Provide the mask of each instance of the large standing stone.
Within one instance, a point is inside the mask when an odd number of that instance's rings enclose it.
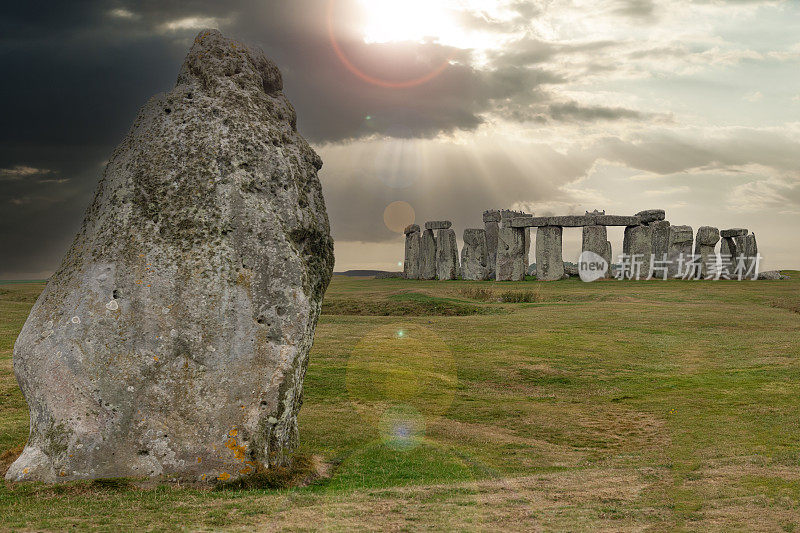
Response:
[[[503,226],[499,229],[498,238],[498,246],[496,266],[496,281],[522,281],[527,271],[523,257],[525,246],[524,232],[522,228],[515,228],[504,222]]]
[[[323,162],[296,131],[294,110],[282,92],[281,72],[261,51],[223,37],[218,31],[203,31],[196,38],[172,91],[153,97],[142,110],[129,133],[110,158],[82,226],[64,260],[33,307],[14,347],[14,371],[30,410],[30,436],[22,454],[8,471],[6,479],[53,481],[109,477],[168,476],[192,480],[222,480],[285,463],[298,440],[297,414],[302,402],[303,380],[324,293],[332,274],[333,248],[318,172]]]
[[[759,252],[757,246],[756,237],[754,233],[746,235],[743,239],[743,249],[741,253],[743,253],[745,257],[746,272],[750,272],[752,270],[751,274],[756,271],[756,258]]]
[[[680,225],[678,226],[671,226],[669,230],[669,245],[667,254],[668,266],[668,278],[684,277],[687,271],[686,265],[691,261],[692,254],[693,230],[691,226]]]
[[[436,272],[439,280],[450,280],[457,279],[459,271],[459,262],[456,235],[454,229],[439,229],[437,233],[436,260]]]
[[[629,266],[626,276],[631,276],[635,279],[643,280],[648,278],[651,270],[652,238],[653,229],[649,226],[639,225],[637,226],[629,226],[625,228],[624,241],[628,248],[628,256],[627,261]]]
[[[510,226],[512,225],[512,221],[516,218],[532,218],[534,215],[521,211],[505,210],[501,210],[501,219],[505,225]],[[524,244],[523,253],[522,251],[525,273],[528,270],[531,244],[531,234],[529,228],[523,228]]]
[[[701,271],[701,275],[703,278],[715,276],[717,265],[716,245],[720,238],[719,232],[718,228],[706,226],[698,227],[695,243],[695,254],[698,258]]]
[[[562,255],[562,240],[563,228],[559,226],[542,226],[537,228],[535,251],[536,257],[537,279],[545,281],[561,280],[564,275],[564,265]]]
[[[420,228],[416,223],[405,227],[405,248],[404,271],[404,277],[407,279],[419,279],[420,249]]]
[[[462,278],[466,280],[476,280],[480,281],[489,279],[489,273],[487,265],[487,255],[486,232],[484,229],[465,229],[463,236],[464,244],[461,253],[461,258]]]
[[[664,261],[667,255],[669,244],[669,234],[670,222],[664,220],[660,220],[648,224],[652,229],[652,253],[657,261]]]
[[[604,259],[608,265],[608,269],[605,273],[606,277],[610,275],[611,265],[610,243],[607,239],[607,226],[592,225],[594,226],[584,226],[582,232],[582,252],[590,251],[598,255]]]
[[[487,267],[489,271],[489,277],[494,280],[495,277],[497,252],[498,244],[498,237],[500,217],[500,212],[496,210],[484,211],[483,217],[485,229],[487,249]]]
[[[427,229],[422,232],[420,240],[419,273],[419,279],[426,280],[432,280],[436,278],[437,272],[436,268],[437,254],[437,245],[433,230]]]

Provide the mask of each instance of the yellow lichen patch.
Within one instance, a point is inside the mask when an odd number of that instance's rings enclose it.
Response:
[[[198,464],[202,462],[202,458],[200,456],[199,458],[198,456],[197,461]]]
[[[246,445],[238,445],[235,438],[229,438],[226,444],[227,448],[234,452],[235,458],[240,461],[244,461],[245,456],[246,452]]]
[[[29,469],[27,468],[26,467],[23,471],[23,474],[27,474],[29,473]]]
[[[153,358],[155,362],[158,362],[159,360],[158,356],[154,356]]]
[[[238,432],[236,429],[233,429],[229,431],[229,436],[233,437],[237,436]]]
[[[223,472],[216,478],[221,481],[225,481],[229,479],[231,477],[230,474],[226,473],[227,472]]]
[[[250,474],[253,470],[254,469],[250,466],[245,466],[245,467],[239,470],[239,473],[243,475]]]

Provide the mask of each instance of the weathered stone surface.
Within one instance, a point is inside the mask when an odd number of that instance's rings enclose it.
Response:
[[[464,244],[461,253],[461,258],[462,278],[466,280],[476,280],[480,281],[489,279],[486,237],[486,231],[483,229],[465,229],[463,236]]]
[[[744,236],[748,234],[748,230],[743,228],[734,228],[730,229],[720,230],[720,235],[722,238],[726,238],[739,237]]]
[[[738,253],[736,244],[734,238],[730,237],[721,238],[720,251],[720,256],[729,256],[733,260],[737,257]]]
[[[501,218],[500,210],[488,210],[483,213],[483,220],[485,223],[492,222],[500,222]]]
[[[610,265],[612,264],[610,250],[610,243],[607,239],[607,230],[606,226],[593,225],[591,226],[584,226],[582,232],[582,252],[590,251],[602,257],[609,266],[609,270],[606,271],[605,275],[608,276],[610,271]]]
[[[667,221],[664,220],[660,221],[656,221],[649,224],[652,229],[652,253],[657,261],[664,261],[668,252],[669,242],[669,233],[670,223]]]
[[[420,232],[420,226],[416,224],[412,224],[407,226],[404,230],[404,234],[408,235],[408,234],[416,232]]]
[[[523,229],[505,226],[500,228],[498,234],[498,245],[496,265],[496,280],[501,281],[523,281],[526,270],[523,257],[525,246],[525,239]]]
[[[679,225],[681,226],[670,226],[669,233],[669,243],[667,255],[668,265],[668,278],[674,278],[679,277],[680,270],[686,271],[685,264],[689,262],[692,254],[693,230],[691,226]]]
[[[758,280],[786,280],[790,279],[790,276],[781,274],[781,272],[776,270],[766,271],[758,273]]]
[[[697,231],[695,242],[697,244],[707,246],[715,246],[720,238],[720,234],[718,229],[714,227],[706,226],[701,226]]]
[[[649,209],[651,210],[646,210],[636,213],[636,216],[641,217],[641,224],[649,224],[658,221],[665,220],[665,211],[661,209]]]
[[[452,280],[457,278],[459,271],[459,260],[455,230],[451,229],[439,229],[437,233],[436,242],[436,272],[438,280]]]
[[[197,37],[172,91],[153,97],[142,110],[128,135],[112,154],[80,231],[63,261],[34,306],[14,346],[14,371],[30,410],[30,436],[23,453],[10,468],[5,479],[53,481],[106,477],[167,475],[192,480],[224,479],[285,462],[298,441],[297,419],[305,371],[324,292],[333,271],[333,245],[317,171],[323,163],[296,130],[294,110],[282,92],[281,72],[261,51],[223,37],[218,31],[203,31]]]
[[[412,231],[406,231],[404,267],[403,274],[406,279],[419,279],[420,275],[419,266],[420,268],[420,229],[418,225],[411,225],[407,230],[411,227]]]
[[[537,228],[535,251],[536,255],[537,279],[545,281],[560,280],[564,275],[564,265],[562,257],[562,239],[563,229],[559,226],[542,226]]]
[[[436,260],[437,254],[437,245],[433,230],[427,229],[422,232],[420,240],[419,279],[426,280],[432,280],[436,278],[437,274]]]
[[[490,279],[494,279],[496,274],[496,264],[498,244],[499,223],[499,212],[496,212],[498,216],[498,220],[490,220],[485,222],[485,234],[487,249],[487,263],[488,275]]]
[[[579,270],[578,266],[572,263],[564,262],[564,273],[566,277],[579,277]]]
[[[597,216],[605,216],[605,210],[602,211],[596,210],[591,211],[593,212],[585,211],[585,215],[590,216],[596,217]]]
[[[434,230],[448,229],[452,227],[452,222],[444,220],[442,221],[429,221],[425,223],[425,229]]]
[[[627,243],[630,257],[634,264],[638,264],[638,279],[643,280],[649,278],[651,266],[652,242],[652,228],[648,226],[639,225],[637,226],[628,226],[625,230],[625,240]],[[636,271],[632,276],[636,277]]]
[[[756,237],[754,232],[743,237],[743,253],[747,259],[746,262],[748,272],[755,272],[756,268],[756,258],[759,252],[757,246]]]
[[[594,222],[595,225],[613,226],[629,226],[638,225],[642,223],[641,217],[635,216],[606,215],[596,216]]]
[[[640,224],[641,218],[637,216],[599,215],[568,215],[570,216],[518,217],[514,217],[511,221],[511,226],[516,227],[539,227],[546,226],[579,227],[592,225],[615,226],[627,226]]]
[[[719,240],[719,231],[717,228],[706,226],[698,228],[695,240],[695,254],[699,256],[699,260],[702,278],[712,277],[715,275],[718,263],[718,259],[716,253],[716,244]]]

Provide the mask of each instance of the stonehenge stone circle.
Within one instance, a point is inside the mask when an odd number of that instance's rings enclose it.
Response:
[[[631,258],[635,263],[639,265],[639,275],[638,279],[642,280],[650,277],[652,246],[652,238],[653,228],[649,226],[640,225],[638,226],[628,226],[625,230],[625,236]],[[637,273],[634,272],[634,278]]]
[[[406,227],[404,231],[406,239],[405,244],[404,275],[405,279],[419,279],[420,251],[420,228],[417,224],[413,224]]]
[[[484,229],[470,229],[464,231],[464,246],[459,257],[453,233],[441,233],[453,227],[450,221],[428,221],[419,240],[419,279],[453,279],[456,272],[466,279],[523,280],[530,269],[541,280],[563,279],[565,270],[562,254],[563,227],[582,227],[582,251],[590,251],[605,259],[609,266],[606,277],[619,276],[618,266],[613,263],[612,247],[608,237],[607,226],[625,226],[621,258],[624,258],[625,276],[643,279],[666,276],[670,278],[682,277],[699,279],[716,277],[719,267],[715,244],[721,240],[720,254],[731,256],[721,265],[729,276],[734,273],[740,255],[746,256],[744,270],[755,269],[754,260],[758,253],[755,235],[742,228],[721,230],[708,226],[698,228],[696,244],[692,226],[671,226],[663,209],[644,210],[632,216],[610,215],[598,210],[585,211],[585,215],[541,216],[506,209],[483,211]],[[406,227],[406,272],[414,272],[407,265],[414,252],[413,233],[417,225]],[[529,268],[530,228],[537,228],[536,268]]]
[[[420,239],[419,272],[419,279],[426,280],[432,280],[436,278],[437,272],[437,245],[433,230],[427,229],[422,232]]]
[[[610,275],[612,260],[610,251],[611,247],[610,243],[607,239],[607,230],[606,226],[592,225],[594,226],[584,226],[582,232],[582,252],[590,251],[598,255],[604,259],[608,265],[608,269],[605,273],[605,277]]]
[[[680,261],[682,255],[684,264],[688,262],[692,254],[693,230],[692,226],[680,225],[678,226],[670,226],[669,232],[669,245],[667,255],[668,263],[668,278],[675,278],[679,277]]]
[[[527,271],[523,257],[525,246],[525,239],[523,229],[504,224],[499,230],[498,235],[498,247],[496,263],[496,281],[522,281]]]
[[[167,475],[178,480],[223,480],[288,463],[298,440],[297,416],[303,397],[303,380],[324,294],[333,273],[333,243],[318,175],[323,162],[296,130],[296,113],[282,91],[281,71],[261,51],[225,37],[217,31],[203,31],[195,38],[172,91],[151,98],[109,160],[77,237],[30,313],[14,347],[13,367],[30,410],[30,435],[24,450],[8,471],[5,479],[53,482],[80,479]]]
[[[539,226],[537,229],[535,249],[537,274],[537,279],[547,281],[561,280],[565,273],[562,255],[562,240],[563,228],[560,226]]]
[[[481,281],[489,279],[489,275],[487,254],[486,231],[483,229],[465,229],[463,236],[464,243],[461,254],[461,258],[462,278],[466,280],[474,280]]]
[[[699,258],[701,272],[701,276],[704,278],[715,275],[717,264],[716,245],[720,238],[719,231],[716,227],[702,226],[698,228],[695,240],[695,253]]]
[[[437,233],[436,244],[436,275],[439,280],[450,280],[457,279],[459,271],[459,260],[455,230],[449,229],[439,229]],[[450,226],[450,221],[446,223]]]
[[[498,242],[498,236],[500,217],[500,212],[495,210],[484,211],[483,217],[485,229],[487,249],[487,266],[490,279],[495,279],[496,261]]]

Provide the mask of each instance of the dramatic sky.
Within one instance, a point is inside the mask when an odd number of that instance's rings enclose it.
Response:
[[[283,71],[286,93],[297,109],[299,131],[311,141],[326,163],[320,173],[336,244],[337,270],[356,268],[396,269],[403,253],[402,227],[414,213],[418,223],[433,219],[452,219],[459,237],[465,227],[482,227],[481,211],[490,208],[517,208],[543,215],[580,213],[597,208],[617,215],[662,207],[673,224],[746,227],[755,232],[767,267],[800,268],[800,1],[792,0],[399,0],[99,1],[75,0],[67,2],[4,2],[0,10],[0,117],[0,278],[46,278],[57,266],[79,226],[108,155],[128,130],[138,110],[152,94],[170,89],[195,34],[208,26],[263,48]],[[565,231],[565,259],[574,260],[581,242],[579,229]],[[621,230],[611,232],[616,254],[621,242]]]

